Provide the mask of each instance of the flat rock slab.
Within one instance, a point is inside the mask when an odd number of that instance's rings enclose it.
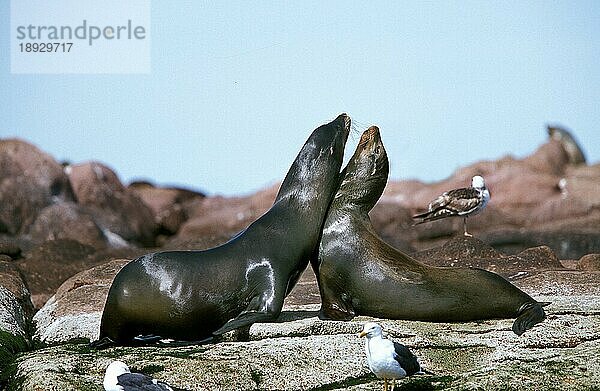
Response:
[[[363,323],[371,318],[359,317],[350,322],[321,321],[316,316],[319,304],[299,305],[287,304],[278,323],[252,325],[248,342],[225,342],[199,346],[177,347],[118,347],[100,351],[90,350],[86,344],[70,344],[51,347],[20,355],[8,386],[21,390],[58,390],[71,389],[100,390],[105,368],[112,361],[118,359],[127,363],[135,371],[145,372],[174,386],[190,390],[234,389],[239,390],[380,390],[383,384],[368,371],[364,351],[364,340],[357,337]],[[422,365],[433,374],[419,375],[398,382],[396,390],[423,389],[478,390],[541,389],[589,390],[600,385],[600,274],[574,271],[546,271],[524,277],[514,282],[538,300],[553,302],[546,308],[548,316],[545,321],[519,337],[511,332],[512,319],[461,323],[437,323],[379,320],[390,337],[409,346],[419,358]]]

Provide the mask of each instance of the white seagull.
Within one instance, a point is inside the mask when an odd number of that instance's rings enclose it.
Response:
[[[371,371],[379,378],[384,378],[384,391],[388,391],[388,379],[392,379],[392,391],[394,390],[395,384],[395,380],[420,372],[421,368],[415,355],[413,355],[407,347],[403,345],[386,338],[382,334],[382,328],[378,323],[369,322],[364,325],[363,331],[358,335],[362,337],[366,336],[366,352],[368,364]]]
[[[107,368],[103,383],[105,391],[173,391],[175,390],[166,384],[141,373],[132,373],[127,365],[120,361],[113,361]]]
[[[490,193],[485,184],[484,178],[478,175],[473,177],[471,187],[455,189],[445,192],[430,203],[428,207],[428,211],[420,214],[414,215],[413,219],[421,219],[415,225],[430,221],[433,221],[448,217],[457,216],[462,216],[464,223],[464,236],[473,236],[467,232],[467,217],[479,213],[487,204],[490,199]]]

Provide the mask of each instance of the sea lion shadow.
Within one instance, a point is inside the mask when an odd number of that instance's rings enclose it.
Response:
[[[279,316],[275,321],[275,323],[281,323],[293,321],[306,319],[316,317],[319,315],[317,310],[312,311],[304,310],[292,310],[290,311],[282,311]]]

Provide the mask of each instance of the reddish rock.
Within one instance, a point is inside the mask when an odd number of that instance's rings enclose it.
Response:
[[[60,239],[71,239],[96,248],[104,248],[107,244],[106,239],[100,228],[95,222],[93,217],[76,204],[71,202],[64,202],[57,204],[51,205],[42,210],[29,230],[29,234],[32,240],[39,243],[49,240]]]
[[[0,140],[0,232],[5,232],[14,235],[24,232],[34,221],[39,211],[52,203],[56,202],[73,200],[73,196],[68,179],[64,173],[62,166],[50,156],[27,142],[17,139]]]
[[[459,218],[441,220],[412,227],[408,225],[408,215],[426,210],[428,203],[444,191],[469,185],[473,175],[483,175],[491,194],[491,199],[486,209],[468,220],[469,231],[492,245],[510,253],[515,253],[527,248],[546,244],[562,259],[567,258],[576,259],[591,251],[598,251],[597,231],[600,221],[600,164],[593,166],[571,165],[561,143],[551,140],[541,146],[531,155],[523,159],[505,157],[495,161],[479,162],[457,170],[450,178],[440,182],[428,184],[417,181],[390,181],[380,201],[373,211],[374,227],[386,241],[393,243],[397,238],[407,241],[417,250],[439,245],[441,241],[461,234],[463,221]]]
[[[10,241],[5,239],[4,240],[0,240],[0,254],[3,254],[8,256],[14,259],[20,257],[22,249],[21,248],[18,244],[14,243],[14,241]]]
[[[564,183],[563,196],[567,199],[575,199],[584,204],[588,210],[594,208],[600,207],[600,191],[598,191],[600,179],[600,163],[590,166],[581,165],[568,167],[563,177]]]
[[[196,199],[201,199],[205,197],[204,193],[180,187],[158,187],[148,182],[137,181],[139,182],[132,182],[128,187],[136,193],[151,209],[156,216],[170,207],[175,204],[182,204],[188,201]]]
[[[128,186],[152,210],[155,220],[161,231],[169,235],[176,233],[188,217],[186,206],[190,201],[202,199],[205,197],[202,193],[182,188],[172,187],[156,187],[147,182],[134,182]]]
[[[414,257],[426,264],[434,266],[451,267],[475,267],[484,269],[510,277],[516,276],[523,272],[546,270],[559,270],[564,268],[552,250],[544,246],[528,249],[516,255],[504,255],[479,239],[471,237],[458,236],[435,248],[415,253]]]
[[[581,270],[590,271],[600,271],[600,254],[587,254],[579,259],[577,263],[577,269]]]
[[[36,337],[45,342],[50,343],[68,342],[70,339],[83,337],[92,340],[98,339],[101,316],[111,283],[119,270],[131,260],[128,259],[117,259],[81,272],[73,276],[63,283],[42,309],[35,315],[34,320],[36,327]]]
[[[549,140],[548,142],[540,146],[534,153],[523,160],[523,162],[537,172],[547,173],[553,175],[562,175],[569,163],[569,156],[560,142],[555,140]]]
[[[513,254],[530,247],[545,245],[552,249],[560,259],[577,259],[585,254],[600,252],[600,235],[597,231],[586,228],[569,227],[566,223],[557,226],[549,225],[546,230],[532,229],[503,230],[493,231],[479,236],[479,238],[494,247],[506,253]],[[600,224],[598,217],[594,217],[594,227]]]
[[[64,281],[81,270],[85,270],[94,265],[94,261],[88,260],[88,256],[97,251],[92,247],[70,239],[58,239],[45,242],[26,254],[24,259],[18,260],[13,262],[23,275],[31,292],[32,302],[36,308],[40,308]]]
[[[230,198],[220,197],[208,197],[196,203],[187,222],[182,226],[177,235],[167,242],[167,246],[172,247],[177,243],[192,243],[204,240],[204,238],[216,238],[217,242],[224,238],[230,238],[245,228],[267,211],[271,207],[277,193],[279,186],[277,185],[258,192],[248,197],[234,197]]]
[[[126,188],[111,169],[99,163],[92,162],[67,167],[67,172],[78,203],[84,206],[93,216],[98,225],[104,229],[119,236],[127,241],[132,241],[145,246],[152,245],[157,227],[150,209],[133,191]]]
[[[439,261],[455,261],[461,259],[467,259],[471,260],[482,259],[496,259],[502,257],[502,254],[482,241],[474,237],[467,237],[462,235],[451,239],[444,243],[442,246],[420,252],[416,254],[420,258],[426,258],[430,261],[436,260]]]
[[[564,267],[552,249],[547,246],[536,246],[538,247],[529,248],[517,254],[516,257],[519,258],[519,266],[535,270],[558,270]]]
[[[62,302],[62,309],[56,312],[57,315],[63,315],[69,312],[85,312],[102,311],[108,294],[108,290],[114,278],[121,268],[131,261],[130,259],[115,259],[110,261],[83,271],[78,273],[67,280],[56,290],[55,297],[55,302]],[[82,295],[75,295],[75,293],[85,291],[89,293],[91,290],[89,287],[96,287],[95,293],[91,295],[86,294]],[[63,299],[70,297],[72,299],[65,300]],[[88,287],[82,290],[81,287]]]

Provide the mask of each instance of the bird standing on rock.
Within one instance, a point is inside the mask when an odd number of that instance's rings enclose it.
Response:
[[[377,377],[384,380],[384,391],[388,391],[388,379],[392,379],[392,386],[391,390],[393,391],[395,386],[395,380],[409,376],[421,371],[420,366],[416,357],[407,347],[384,337],[382,333],[382,326],[376,323],[369,322],[364,325],[363,331],[358,335],[361,337],[367,336],[365,347],[369,368]]]
[[[430,203],[428,207],[428,211],[420,214],[414,215],[412,219],[422,219],[414,224],[415,225],[448,217],[459,216],[463,216],[464,228],[464,236],[472,236],[467,230],[467,218],[471,215],[479,213],[487,204],[490,199],[490,194],[485,184],[484,178],[478,175],[473,177],[471,187],[455,189],[445,192]]]

